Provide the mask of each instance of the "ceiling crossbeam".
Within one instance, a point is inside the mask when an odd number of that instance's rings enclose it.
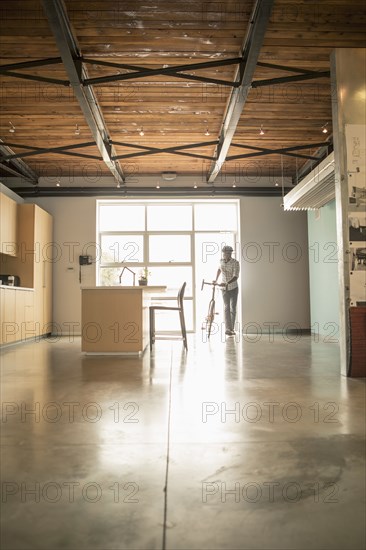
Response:
[[[319,78],[323,78],[330,77],[330,71],[326,71],[318,72],[311,71],[304,73],[287,77],[283,77],[253,81],[251,86],[254,88],[279,84],[293,82],[308,80]]]
[[[125,177],[123,171],[118,162],[112,159],[115,153],[110,143],[110,137],[97,99],[91,87],[84,87],[82,82],[89,77],[84,66],[78,60],[81,56],[76,38],[73,33],[63,0],[42,0],[43,7],[51,29],[54,35],[67,75],[91,132],[104,161],[115,178],[118,183],[124,183]]]
[[[65,80],[56,79],[48,77],[45,77],[37,75],[30,75],[22,73],[19,73],[11,71],[4,71],[2,72],[3,76],[6,76],[28,80],[50,83],[67,87],[70,85],[69,81]]]
[[[182,152],[186,149],[190,149],[212,145],[216,145],[219,141],[215,140],[211,141],[197,143],[193,144],[189,144],[178,146],[174,146],[166,148],[161,148],[142,146],[132,144],[128,143],[112,141],[113,144],[130,148],[138,148],[144,150],[138,152],[119,155],[115,158],[127,158],[138,157],[157,154],[165,153],[170,154],[174,154],[196,158],[199,158],[207,160],[212,160],[211,156]]]
[[[99,186],[93,187],[78,187],[74,186],[66,187],[46,187],[38,186],[34,188],[24,187],[16,187],[12,190],[22,197],[62,197],[76,196],[81,197],[92,196],[113,196],[120,195],[121,197],[147,196],[160,197],[167,196],[188,197],[207,196],[246,196],[267,197],[282,196],[282,188],[276,187],[241,187],[223,186],[217,187],[205,185],[196,189],[192,187],[179,187],[172,186],[160,187],[158,193],[155,187],[129,187],[125,186],[120,188]],[[285,187],[283,191],[287,194],[292,188]]]
[[[215,152],[215,159],[210,168],[207,175],[207,182],[210,183],[214,182],[225,160],[237,127],[242,112],[253,80],[253,75],[257,65],[259,55],[263,42],[265,33],[270,17],[274,0],[257,0],[252,13],[251,18],[242,49],[242,58],[245,64],[240,70],[237,76],[240,80],[238,87],[232,90],[223,119],[220,135],[219,142]]]
[[[205,62],[153,69],[149,69],[133,65],[120,64],[87,59],[81,59],[86,63],[92,63],[98,65],[115,67],[124,70],[130,70],[130,73],[116,74],[102,77],[98,77],[85,79],[83,83],[85,86],[102,84],[112,82],[143,78],[159,75],[168,75],[174,77],[190,80],[197,80],[209,83],[220,84],[234,87],[240,85],[235,82],[188,74],[182,74],[183,71],[190,71],[230,65],[242,63],[242,59],[237,57],[224,60],[218,60]]]
[[[39,60],[35,60],[24,62],[8,64],[0,66],[0,74],[9,71],[21,69],[26,68],[30,68],[62,63],[61,57],[54,58],[48,58]]]
[[[261,147],[257,147],[246,145],[232,143],[231,145],[236,147],[243,148],[251,149],[258,152],[253,153],[249,153],[241,155],[236,155],[228,156],[226,160],[234,160],[244,158],[250,158],[274,154],[281,154],[294,157],[308,159],[317,161],[320,159],[316,156],[295,154],[290,151],[314,148],[325,144],[314,143],[316,144],[306,144],[276,149],[270,149]]]
[[[73,149],[77,149],[86,147],[95,146],[95,142],[89,142],[67,145],[51,148],[45,148],[16,144],[11,144],[5,141],[4,145],[9,145],[29,150],[24,152],[18,153],[13,153],[0,157],[0,162],[39,155],[47,153],[62,154],[70,154],[70,155],[96,159],[101,160],[101,158],[93,155],[87,155],[79,153],[68,153],[68,150]]]
[[[14,151],[4,142],[0,138],[0,152],[3,156],[3,159],[1,159],[1,168],[22,178],[28,181],[34,185],[38,183],[38,175],[24,162],[20,159],[9,160],[5,161],[4,157],[14,154]]]
[[[166,148],[161,148],[142,146],[131,144],[113,141],[114,144],[127,147],[143,149],[142,152],[123,154],[125,155],[120,155],[116,158],[128,158],[135,157],[144,156],[163,153],[174,154],[196,158],[199,158],[207,160],[212,160],[212,157],[205,155],[201,155],[192,153],[182,152],[184,150],[213,145],[218,144],[217,140],[212,141],[202,142],[199,143],[182,145],[180,146],[174,146]]]

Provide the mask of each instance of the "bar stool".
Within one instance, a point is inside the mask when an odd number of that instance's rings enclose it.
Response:
[[[181,330],[182,338],[184,345],[185,349],[188,350],[187,341],[185,321],[183,304],[184,294],[186,286],[186,282],[184,282],[180,289],[178,293],[177,300],[177,307],[171,307],[167,306],[155,305],[149,307],[150,343],[150,350],[152,350],[152,346],[158,338],[155,333],[155,311],[161,310],[164,311],[178,311],[179,315]],[[167,336],[166,339],[170,339]]]

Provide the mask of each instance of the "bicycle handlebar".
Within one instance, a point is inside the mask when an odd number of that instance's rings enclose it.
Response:
[[[202,280],[201,290],[203,290],[204,286],[204,285],[217,286],[223,286],[223,285],[219,283],[215,282],[207,282],[204,280]],[[224,286],[225,286],[225,290],[227,290],[227,282]]]

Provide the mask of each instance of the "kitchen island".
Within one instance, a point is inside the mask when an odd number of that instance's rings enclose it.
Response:
[[[82,351],[91,354],[141,354],[147,346],[149,339],[149,306],[152,299],[165,292],[166,286],[95,286],[95,287],[82,287]]]

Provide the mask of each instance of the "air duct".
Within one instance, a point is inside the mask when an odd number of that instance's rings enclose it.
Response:
[[[334,152],[332,152],[293,189],[289,193],[284,196],[284,210],[316,210],[335,198],[335,182],[334,159]]]

